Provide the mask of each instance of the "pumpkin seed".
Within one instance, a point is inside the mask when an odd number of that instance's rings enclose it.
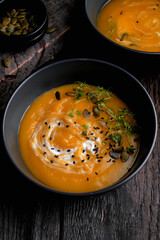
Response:
[[[55,31],[56,29],[56,27],[49,27],[46,31],[46,33],[50,34],[51,33]]]
[[[83,112],[83,116],[87,119],[89,119],[90,115],[90,113],[86,108]]]
[[[66,92],[65,95],[73,97],[75,97],[75,93],[73,92]]]
[[[3,19],[3,25],[6,26],[10,23],[11,19],[6,17]]]
[[[128,38],[128,33],[123,33],[121,36],[120,41],[123,41],[127,36]]]
[[[123,151],[124,147],[120,145],[121,146],[117,146],[113,147],[114,152],[115,152],[119,153]]]
[[[5,58],[2,60],[3,62],[4,67],[9,68],[10,66],[10,62],[9,58]]]
[[[100,111],[97,106],[93,106],[93,112],[95,117],[99,117],[100,115]]]
[[[55,96],[57,100],[60,100],[61,99],[61,95],[59,91],[56,91]]]
[[[129,153],[128,155],[127,151],[123,151],[122,154],[121,158],[122,162],[126,162],[129,158]]]
[[[114,159],[119,159],[120,157],[120,156],[117,152],[111,151],[109,153],[110,157],[112,157]]]

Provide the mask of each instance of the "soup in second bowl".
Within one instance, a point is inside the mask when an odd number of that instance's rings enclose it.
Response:
[[[151,52],[160,52],[160,1],[156,0],[111,0],[102,8],[99,14],[97,21],[97,27],[100,32],[105,36],[115,42],[126,47],[131,48],[137,50]]]

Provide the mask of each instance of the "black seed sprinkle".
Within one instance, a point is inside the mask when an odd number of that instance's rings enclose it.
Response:
[[[45,122],[46,125],[49,123]]]
[[[88,161],[90,159],[90,155],[87,159]]]
[[[66,128],[70,127],[68,126],[70,125],[66,125]]]
[[[77,123],[75,122],[74,122],[75,124]]]
[[[54,150],[54,148],[51,148],[51,150]]]
[[[47,127],[50,129],[51,127],[52,126]]]
[[[75,161],[73,161],[73,164],[75,164]]]
[[[57,150],[57,152],[60,152],[60,150]]]
[[[54,155],[54,157],[58,158],[58,155]]]
[[[74,158],[74,155],[71,155],[72,158]]]
[[[89,181],[89,178],[87,176],[87,181]]]
[[[101,160],[96,161],[99,162],[101,162]]]
[[[41,136],[44,137],[45,137],[45,135]]]
[[[43,147],[45,147],[45,144],[43,144]]]
[[[99,175],[97,174],[99,173],[95,172],[96,175]]]
[[[50,160],[51,163],[53,163],[53,160]]]
[[[50,137],[50,140],[52,140],[52,137]]]
[[[58,126],[62,125],[60,124],[62,123],[58,122]]]
[[[89,139],[89,137],[86,137],[86,139]]]
[[[67,152],[70,152],[72,150],[68,149]]]
[[[98,157],[101,159],[103,159],[103,156],[100,156],[102,157]]]
[[[84,153],[85,151],[86,150],[81,151]]]
[[[48,153],[44,152],[43,155],[44,153],[44,155]]]
[[[99,132],[101,133],[105,132],[103,131],[103,130]]]
[[[89,134],[92,135],[94,135],[94,133]]]
[[[106,151],[104,155],[107,155],[107,153]]]
[[[65,164],[65,166],[68,166],[68,164]]]
[[[91,156],[88,154],[86,154],[86,156]]]
[[[80,161],[82,162],[86,161],[84,160],[84,159]]]
[[[101,119],[104,119],[104,117],[101,117]]]
[[[115,162],[115,160],[112,160],[112,162]]]

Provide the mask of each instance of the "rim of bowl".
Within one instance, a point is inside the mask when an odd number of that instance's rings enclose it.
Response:
[[[147,55],[160,55],[160,51],[158,52],[153,52],[138,50],[127,47],[117,43],[112,40],[108,38],[97,29],[96,24],[93,24],[93,23],[90,18],[88,12],[87,4],[88,0],[85,0],[85,9],[86,15],[89,21],[93,28],[101,37],[117,47],[119,47],[127,51],[127,50],[135,53]],[[107,0],[106,1],[101,7],[98,11],[97,14],[98,12],[97,16],[98,15],[103,6],[107,3]],[[97,18],[96,19],[97,21]]]
[[[124,69],[112,63],[98,59],[90,58],[69,58],[71,59],[60,60],[54,63],[51,63],[39,69],[32,74],[23,81],[18,87],[10,98],[8,102],[4,113],[2,126],[2,130],[3,140],[6,150],[7,153],[11,160],[11,161],[23,176],[25,176],[28,180],[32,182],[41,188],[54,193],[56,194],[74,197],[79,197],[92,196],[102,194],[108,192],[117,188],[130,180],[133,176],[137,174],[147,161],[152,151],[156,141],[158,124],[157,121],[157,116],[156,112],[155,107],[149,94],[142,84],[130,73]],[[141,164],[141,165],[136,168],[130,175],[111,186],[106,188],[94,191],[88,192],[77,193],[69,192],[65,192],[57,190],[54,189],[46,185],[45,185],[37,179],[39,181],[36,181],[28,176],[25,172],[22,171],[20,167],[16,164],[12,156],[9,152],[7,146],[5,136],[5,121],[8,109],[15,95],[20,91],[23,86],[24,85],[38,73],[42,71],[45,71],[45,69],[61,64],[69,63],[73,63],[74,62],[95,62],[109,66],[110,66],[121,71],[126,74],[141,87],[150,101],[153,110],[155,123],[155,128],[153,140],[149,151],[146,157]],[[22,160],[23,162],[23,158],[21,156]],[[28,168],[27,169],[30,171]]]
[[[13,35],[9,36],[11,40],[14,39],[15,39],[15,40],[20,38],[24,39],[22,38],[32,37],[32,35],[34,35],[38,33],[42,29],[45,27],[47,28],[48,20],[48,16],[46,7],[42,1],[41,0],[37,0],[35,1],[39,3],[38,4],[42,6],[44,13],[44,18],[41,23],[39,23],[37,28],[32,32],[25,35]],[[2,38],[7,38],[7,40],[9,40],[8,36],[4,35],[6,34],[1,34],[0,36],[4,37]],[[6,1],[7,2],[6,0],[3,0],[2,2],[4,5]],[[28,10],[30,8],[29,6],[31,5],[27,5]],[[11,2],[11,7],[13,3],[14,2]],[[0,3],[1,5],[1,1]],[[25,6],[25,3],[24,4]],[[10,5],[9,6],[10,8]]]

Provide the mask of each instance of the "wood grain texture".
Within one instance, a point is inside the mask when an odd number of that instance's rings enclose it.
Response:
[[[20,52],[1,52],[0,55],[0,106],[3,106],[7,102],[9,98],[20,83],[28,76],[34,71],[51,59],[54,59],[55,55],[59,52],[63,45],[63,37],[70,28],[70,21],[69,23],[70,16],[73,6],[74,0],[61,0],[57,1],[53,0],[42,0],[46,7],[48,15],[48,27],[54,27],[57,29],[53,33],[49,34],[46,33],[43,38],[39,42],[32,46]],[[5,57],[9,58],[10,62],[10,68],[5,68],[2,62]]]
[[[73,240],[160,240],[160,74],[159,63],[160,57],[145,56],[141,57],[137,55],[133,57],[131,53],[123,53],[114,51],[110,48],[102,46],[102,42],[95,37],[95,31],[92,32],[84,19],[84,9],[80,9],[81,1],[77,1],[74,15],[72,15],[72,25],[71,30],[66,33],[62,50],[60,50],[54,61],[74,57],[87,57],[96,58],[111,62],[118,65],[131,72],[144,86],[150,95],[154,103],[156,109],[158,120],[158,130],[156,142],[153,150],[147,162],[139,172],[129,181],[117,189],[102,195],[86,198],[70,198],[55,195],[34,185],[22,176],[11,163],[4,150],[2,135],[0,141],[0,149],[1,153],[0,158],[1,162],[0,187],[1,191],[0,204],[0,240]],[[21,74],[29,74],[26,68],[26,72]],[[128,85],[126,90],[131,91]],[[10,79],[10,87],[12,84],[12,79]],[[3,115],[1,113],[1,123]],[[83,34],[79,29],[83,30]]]

